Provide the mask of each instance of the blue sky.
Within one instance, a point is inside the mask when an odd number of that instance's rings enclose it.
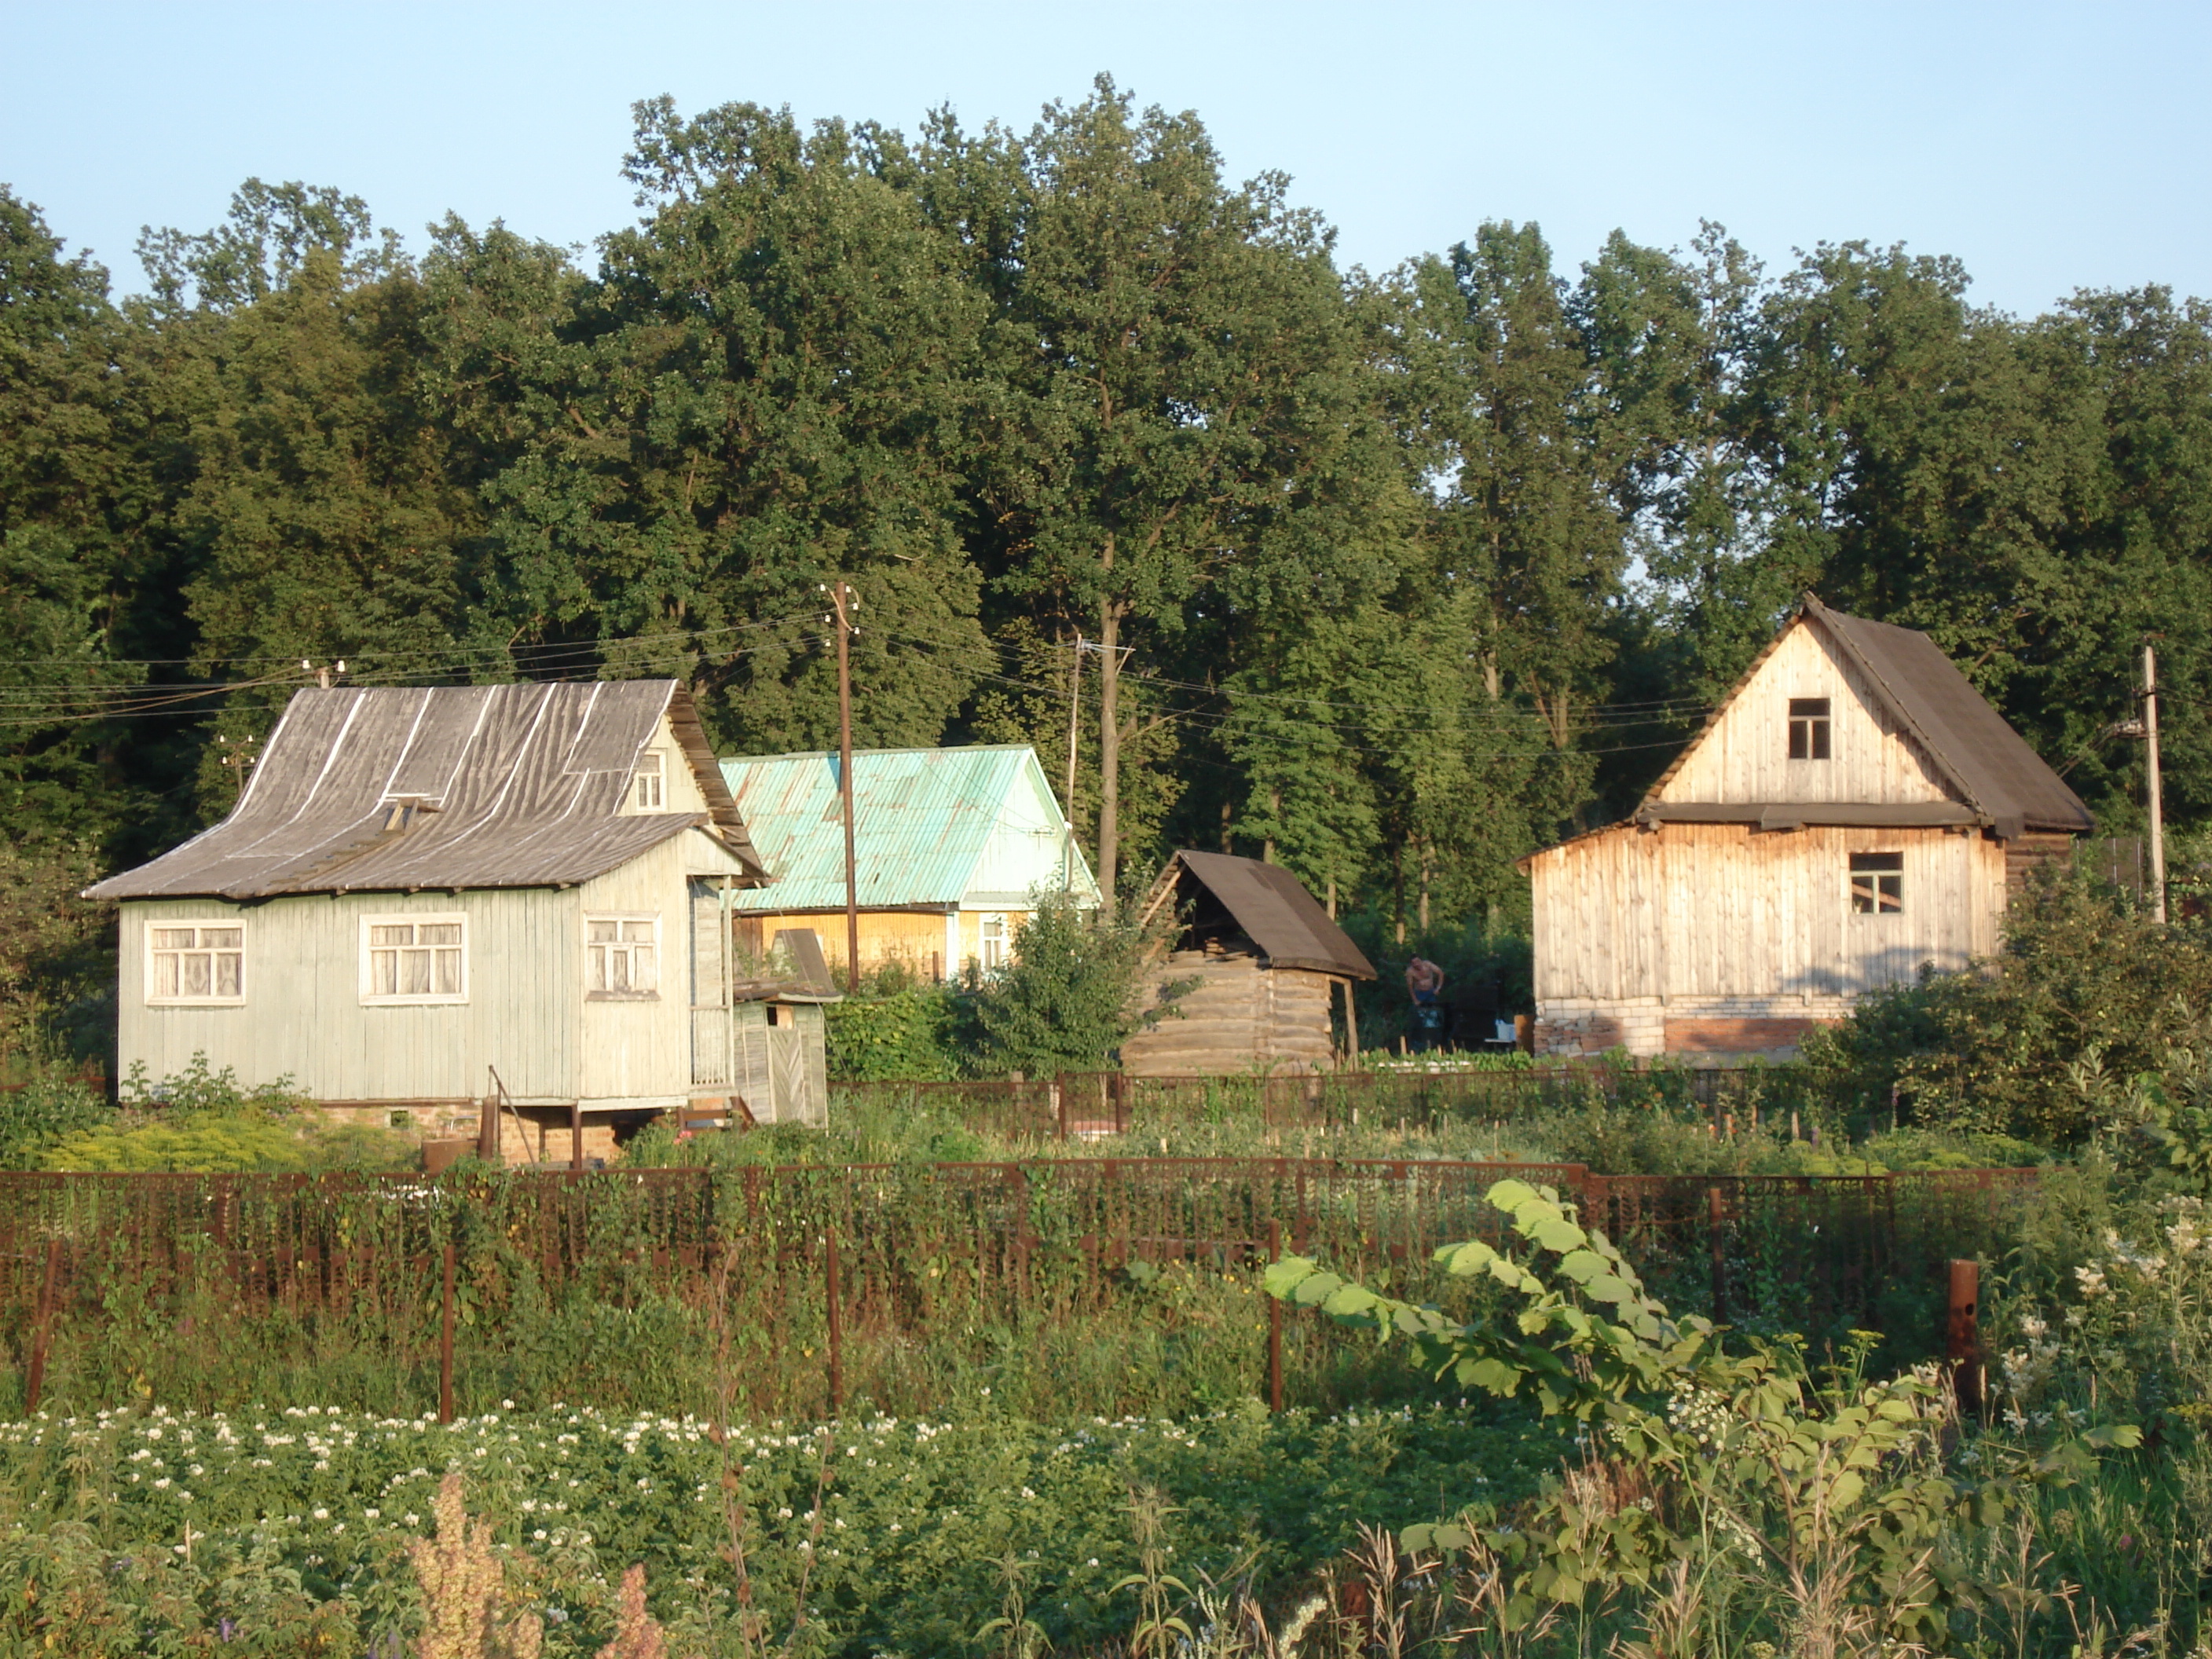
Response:
[[[1861,238],[1962,258],[1980,301],[2031,313],[2075,289],[2155,283],[2211,295],[2212,8],[2175,4],[507,4],[64,5],[0,0],[9,66],[0,105],[0,175],[74,246],[90,245],[128,290],[141,282],[132,249],[142,223],[205,229],[246,175],[343,185],[420,247],[422,225],[449,210],[562,243],[582,243],[635,216],[619,168],[634,99],[669,92],[686,112],[737,99],[912,127],[932,106],[1025,127],[1048,99],[1079,99],[1102,70],[1145,100],[1199,112],[1237,176],[1275,167],[1340,229],[1343,260],[1379,269],[1466,237],[1486,217],[1539,221],[1569,273],[1617,226],[1641,241],[1680,246],[1714,218],[1776,270],[1816,241]]]

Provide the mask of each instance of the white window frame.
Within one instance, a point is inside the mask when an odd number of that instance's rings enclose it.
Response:
[[[146,921],[144,988],[146,1006],[168,1007],[218,1007],[243,1006],[246,1000],[245,963],[246,929],[243,919],[187,918]],[[233,947],[201,946],[198,941],[200,932],[217,928],[237,932],[240,942],[234,949],[239,959],[239,993],[234,995],[162,994],[158,989],[158,957],[191,954],[231,954]],[[192,930],[195,940],[191,946],[156,945],[160,933]],[[216,982],[216,967],[210,960],[210,984]]]
[[[468,915],[459,912],[422,912],[365,915],[361,918],[359,937],[359,999],[363,1006],[459,1006],[471,1000],[471,930]],[[375,990],[374,951],[406,947],[373,945],[374,928],[401,926],[421,927],[457,924],[459,927],[459,992],[382,994]]]
[[[633,810],[639,812],[666,811],[667,755],[665,750],[653,748],[641,752],[632,776],[631,803]]]
[[[986,974],[998,971],[1011,961],[1012,930],[1010,915],[1004,913],[983,913],[979,920],[978,936],[979,945],[978,961],[981,970]],[[998,927],[995,938],[992,931],[994,923]]]
[[[662,969],[665,964],[665,939],[661,916],[658,912],[615,911],[587,912],[584,917],[584,967],[585,993],[587,1000],[617,1001],[646,1001],[659,1000]],[[608,949],[610,944],[592,939],[592,925],[608,923],[621,925],[647,925],[653,931],[649,941],[617,940],[612,948],[630,952],[632,988],[625,991],[594,988],[594,952]],[[641,989],[635,987],[635,950],[638,944],[644,944],[653,952],[653,970],[651,986]]]

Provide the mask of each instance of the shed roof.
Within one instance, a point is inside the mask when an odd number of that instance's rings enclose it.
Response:
[[[1273,968],[1301,969],[1364,979],[1376,978],[1376,970],[1358,948],[1290,871],[1279,866],[1232,855],[1183,849],[1173,855],[1156,881],[1145,913],[1150,915],[1170,895],[1179,894],[1185,878],[1195,883],[1219,903]]]
[[[672,679],[449,687],[303,689],[287,705],[234,811],[221,823],[154,861],[95,884],[86,896],[112,900],[206,895],[239,900],[298,893],[570,885],[609,872],[688,828],[710,825],[753,880],[767,878],[717,769],[687,692]],[[665,713],[709,802],[708,813],[621,814],[640,751],[655,735]]]
[[[1030,745],[1012,744],[858,751],[853,759],[858,903],[865,908],[955,906],[985,885],[1003,902],[1016,902],[1033,884],[1057,884],[1068,850],[1066,821]],[[832,751],[724,759],[721,772],[763,859],[776,878],[774,890],[734,896],[738,909],[781,913],[842,909],[847,902],[838,757]],[[1011,836],[1030,854],[1020,872],[995,871],[990,853]],[[1073,849],[1073,889],[1079,897],[1095,902],[1098,890],[1079,847]]]

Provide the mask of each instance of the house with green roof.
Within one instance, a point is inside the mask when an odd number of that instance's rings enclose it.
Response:
[[[854,818],[861,970],[896,963],[933,978],[956,977],[969,962],[988,972],[1009,959],[1013,937],[1042,890],[1066,889],[1088,905],[1100,899],[1096,879],[1032,747],[1012,744],[862,751],[854,757]],[[730,894],[742,948],[764,958],[785,930],[811,929],[818,935],[841,976],[846,951],[846,878],[838,757],[833,750],[725,759],[720,763],[738,813],[774,881],[764,889]]]

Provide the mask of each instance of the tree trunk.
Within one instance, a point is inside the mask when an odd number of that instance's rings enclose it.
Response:
[[[1405,890],[1403,863],[1403,845],[1401,842],[1394,844],[1392,853],[1395,902],[1395,943],[1401,947],[1406,944]]]
[[[1425,938],[1431,929],[1431,890],[1433,860],[1433,844],[1425,839],[1420,844],[1419,876],[1418,921],[1420,933]]]
[[[1115,904],[1118,874],[1118,777],[1121,735],[1117,708],[1121,659],[1118,641],[1121,605],[1109,599],[1102,604],[1101,703],[1099,781],[1098,879],[1103,900],[1109,908]],[[1111,568],[1111,538],[1108,543],[1107,566]]]
[[[1231,799],[1224,798],[1220,807],[1220,851],[1225,855],[1232,853],[1231,831],[1233,807]]]

